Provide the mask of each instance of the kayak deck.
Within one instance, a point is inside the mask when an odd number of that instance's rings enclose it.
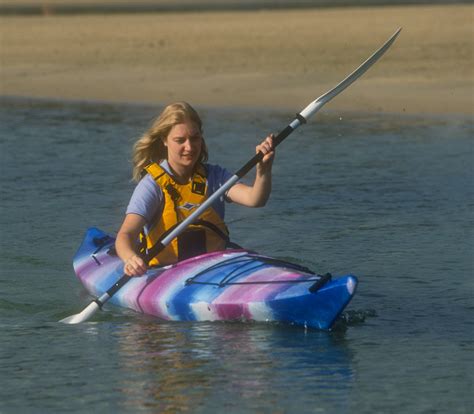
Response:
[[[197,256],[169,266],[152,268],[143,276],[133,278],[110,299],[111,303],[166,320],[181,321],[251,320],[256,321],[277,321],[321,329],[329,329],[354,295],[357,284],[357,277],[349,275],[330,280],[329,276],[316,275],[305,267],[264,256],[247,250],[228,250]],[[90,294],[100,296],[123,276],[123,263],[114,253],[114,238],[95,228],[90,227],[74,259],[74,271]]]

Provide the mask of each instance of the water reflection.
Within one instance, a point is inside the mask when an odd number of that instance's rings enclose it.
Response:
[[[313,412],[315,400],[320,410],[348,407],[347,397],[354,381],[351,353],[347,346],[344,332],[329,332],[304,331],[296,328],[261,324],[205,323],[193,324],[144,322],[122,325],[116,331],[122,378],[118,384],[123,398],[124,409],[137,408],[152,412],[174,413],[180,411],[207,412],[222,409],[249,409],[267,412],[273,411],[276,407],[283,412],[299,407],[297,412]]]

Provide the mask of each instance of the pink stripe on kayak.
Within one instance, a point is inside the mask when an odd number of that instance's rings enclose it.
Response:
[[[178,290],[182,289],[187,279],[217,263],[228,259],[229,255],[223,259],[222,252],[216,252],[195,257],[181,262],[177,265],[163,272],[140,292],[131,293],[130,296],[137,295],[138,299],[137,305],[142,309],[144,313],[154,315],[164,319],[173,319],[173,316],[169,312],[165,304],[176,294]],[[243,252],[239,251],[240,255]]]
[[[266,302],[270,300],[279,293],[291,287],[291,285],[285,284],[250,284],[248,285],[230,285],[217,297],[213,300],[212,305],[220,319],[237,319],[242,318],[253,319],[248,304],[254,302]],[[246,278],[244,282],[277,281],[293,280],[303,278],[304,275],[294,273],[273,267],[269,267],[255,272],[253,275]]]

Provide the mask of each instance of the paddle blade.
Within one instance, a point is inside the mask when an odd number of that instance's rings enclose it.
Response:
[[[321,107],[343,91],[360,77],[375,63],[379,60],[395,41],[402,29],[400,27],[387,41],[354,71],[333,88],[308,105],[300,114],[306,120],[315,114]]]
[[[78,324],[86,321],[91,317],[100,309],[99,305],[95,302],[93,301],[80,313],[67,317],[59,321],[59,322],[67,324]]]

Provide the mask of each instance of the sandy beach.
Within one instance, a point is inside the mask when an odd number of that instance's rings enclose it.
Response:
[[[62,15],[4,16],[0,17],[1,61],[0,95],[96,101],[155,103],[161,104],[177,100],[186,100],[196,105],[205,106],[285,108],[293,111],[299,109],[340,81],[372,53],[400,26],[403,30],[398,40],[385,56],[359,81],[328,105],[328,109],[344,111],[370,111],[400,113],[472,114],[474,98],[473,42],[473,5],[443,5],[439,6],[420,6],[302,9],[288,10],[145,13]]]

